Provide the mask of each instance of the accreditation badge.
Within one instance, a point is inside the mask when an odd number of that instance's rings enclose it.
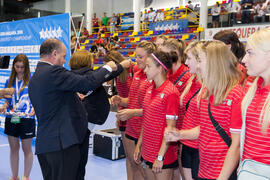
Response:
[[[12,116],[11,121],[11,123],[16,124],[20,123],[21,122],[21,118],[18,116]]]

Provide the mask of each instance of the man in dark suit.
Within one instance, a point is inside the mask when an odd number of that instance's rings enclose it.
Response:
[[[80,161],[82,161],[81,152],[81,144],[83,144],[87,136],[87,121],[83,106],[76,94],[76,92],[85,92],[93,90],[101,85],[110,74],[111,71],[117,70],[117,67],[114,62],[109,62],[98,71],[84,76],[75,74],[62,67],[65,62],[66,49],[63,43],[56,39],[48,39],[41,44],[40,51],[40,61],[37,66],[36,70],[29,83],[29,95],[35,111],[38,121],[36,144],[36,152],[41,168],[43,176],[45,180],[77,180]]]

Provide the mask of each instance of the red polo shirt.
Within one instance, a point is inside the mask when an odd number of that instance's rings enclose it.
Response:
[[[140,68],[134,75],[130,88],[129,92],[129,96],[128,109],[142,109],[142,105],[143,101],[146,91],[150,86],[152,83],[149,82],[144,72]],[[132,117],[127,121],[126,128],[126,134],[134,138],[138,139],[140,134],[142,123],[142,117]]]
[[[257,90],[253,99],[251,103],[248,107],[246,117],[246,132],[244,146],[243,156],[243,160],[246,159],[250,159],[263,163],[270,165],[270,127],[267,128],[267,130],[266,134],[263,134],[261,130],[261,125],[259,121],[261,112],[266,99],[270,92],[270,84],[267,85],[263,87],[262,85],[263,83],[263,79],[259,77],[257,84]]]
[[[181,64],[181,65],[175,73],[172,73],[172,70],[169,70],[167,74],[168,79],[173,83],[175,83],[175,82],[180,76],[182,74],[186,71],[188,70],[188,66],[187,68],[184,64]],[[177,81],[175,85],[178,90],[180,94],[181,96],[181,94],[184,90],[186,86],[188,80],[192,75],[188,72],[186,72],[182,78],[178,81]],[[185,111],[181,108],[179,108],[179,113],[177,124],[176,128],[181,129]]]
[[[167,79],[161,86],[157,88],[153,84],[146,92],[146,93],[143,105],[143,124],[142,143],[142,147],[141,152],[143,159],[152,163],[156,160],[158,154],[161,146],[165,129],[167,125],[166,120],[167,119],[177,120],[179,105],[179,93],[175,86]],[[171,145],[165,154],[164,159],[164,164],[171,164],[177,160],[177,145]]]
[[[200,103],[200,109],[199,107],[200,115],[200,124],[199,147],[200,163],[198,176],[201,178],[216,179],[219,175],[221,170],[228,150],[228,146],[226,144],[215,129],[209,117],[208,110],[208,99],[202,99]],[[213,106],[213,96],[210,97],[211,111],[214,118],[230,137],[230,133],[240,133],[241,129],[241,126],[236,126],[232,114],[232,109],[239,105],[244,95],[244,88],[240,85],[236,85],[230,92],[227,96],[226,100],[221,104],[217,106]]]
[[[127,82],[120,82],[120,80],[119,76],[117,77],[115,83],[116,81],[116,88],[119,96],[124,97],[122,98],[127,98],[129,93],[129,91],[132,81],[133,77],[135,73],[138,69],[136,64],[135,64],[131,66],[130,67],[128,70],[128,77],[126,81]],[[122,127],[126,127],[126,121],[120,121],[120,122],[119,126]],[[124,107],[120,106],[119,109],[124,109]]]
[[[197,95],[192,98],[192,97],[201,87],[201,83],[196,80],[196,78],[194,78],[192,84],[188,93],[184,96],[183,101],[183,107],[180,108],[184,108],[185,112],[184,118],[183,121],[182,129],[185,130],[194,128],[199,125],[199,111],[197,103]],[[181,140],[181,142],[187,146],[198,149],[198,140]],[[189,105],[187,111],[186,110],[186,104],[187,104],[190,99]]]

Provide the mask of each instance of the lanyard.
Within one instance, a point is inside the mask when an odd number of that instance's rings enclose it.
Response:
[[[15,82],[16,86],[15,85],[16,89],[16,93],[17,97],[16,98],[16,102],[15,100],[15,96],[12,97],[13,107],[14,105],[14,110],[16,110],[18,105],[19,99],[19,94],[20,96],[19,90],[22,88],[23,84],[23,80],[22,83],[21,82],[20,87],[18,87],[18,80],[16,77],[16,84]]]

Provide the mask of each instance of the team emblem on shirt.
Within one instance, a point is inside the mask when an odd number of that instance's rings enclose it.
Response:
[[[230,106],[231,106],[232,102],[232,100],[228,99],[227,101],[227,105]]]
[[[180,86],[184,83],[180,81],[178,83],[179,87]]]
[[[160,96],[162,99],[164,97],[164,93],[161,93]]]

